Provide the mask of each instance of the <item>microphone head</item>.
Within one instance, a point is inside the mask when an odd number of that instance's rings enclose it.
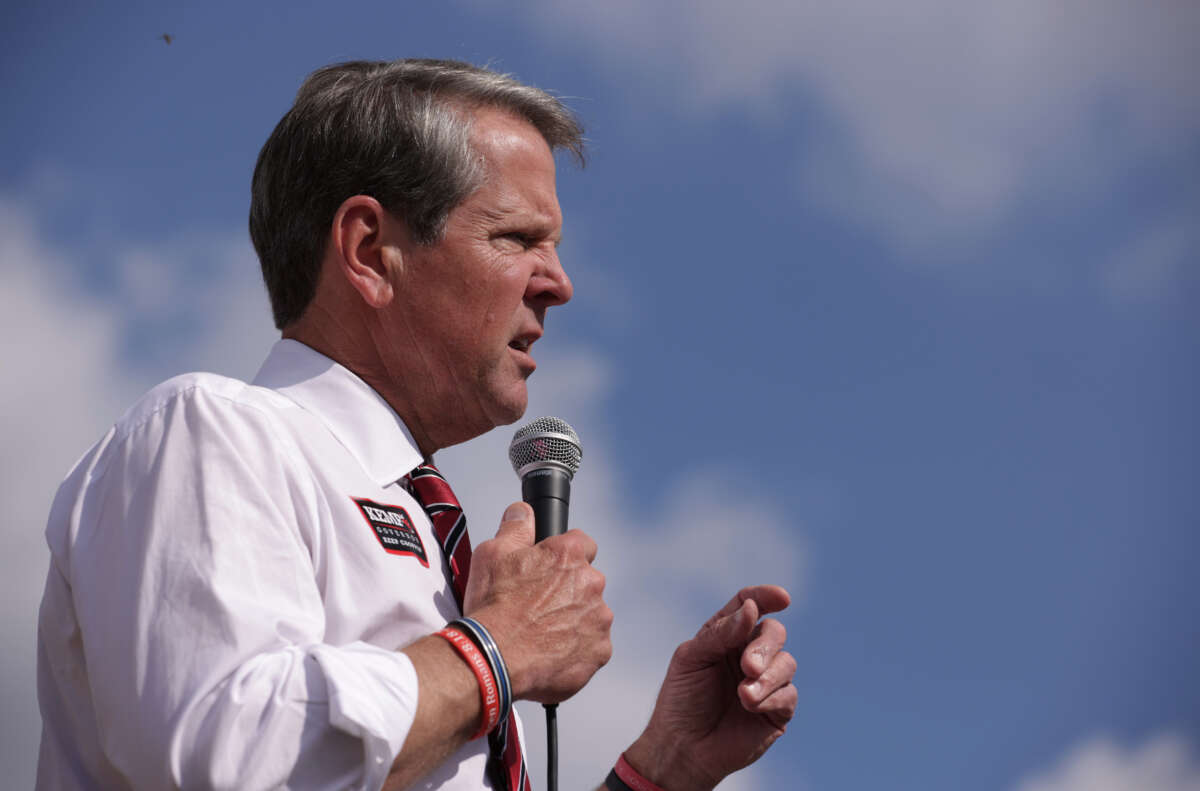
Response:
[[[555,417],[541,417],[520,428],[515,434],[510,444],[509,457],[517,477],[522,478],[532,470],[550,467],[562,469],[571,477],[578,471],[582,458],[582,448],[578,435],[565,421]]]

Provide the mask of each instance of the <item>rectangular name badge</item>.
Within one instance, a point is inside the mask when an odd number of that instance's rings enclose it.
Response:
[[[427,556],[421,539],[408,513],[400,506],[378,503],[366,498],[351,498],[355,503],[371,528],[383,549],[389,553],[416,557],[425,568],[429,566]]]

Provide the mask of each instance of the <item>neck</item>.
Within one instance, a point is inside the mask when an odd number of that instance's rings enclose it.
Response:
[[[365,328],[341,321],[326,321],[321,319],[323,311],[314,304],[302,318],[282,331],[282,337],[302,343],[340,364],[365,382],[381,396],[403,421],[422,455],[428,461],[442,446],[429,433],[413,406],[413,400],[397,390],[395,383],[404,381],[403,372],[389,370]]]

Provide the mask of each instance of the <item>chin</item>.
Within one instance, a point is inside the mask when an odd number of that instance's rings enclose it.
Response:
[[[522,402],[519,406],[514,406],[514,408],[501,411],[497,416],[496,425],[509,425],[519,420],[524,416],[527,406],[526,402]]]
[[[511,391],[506,398],[497,399],[493,415],[496,426],[507,425],[516,422],[525,414],[528,404],[527,391],[522,381],[519,390],[519,394]]]

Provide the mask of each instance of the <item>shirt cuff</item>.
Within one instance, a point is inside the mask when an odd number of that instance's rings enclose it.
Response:
[[[362,740],[364,747],[364,789],[380,789],[390,770],[392,763],[402,747],[415,717],[418,699],[418,678],[410,659],[400,651],[389,651],[361,641],[342,646],[313,646],[310,653],[318,662],[326,679],[330,722],[334,727]]]

